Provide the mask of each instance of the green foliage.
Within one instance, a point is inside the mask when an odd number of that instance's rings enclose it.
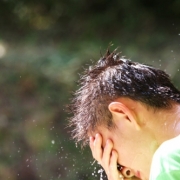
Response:
[[[180,27],[179,23],[180,13],[180,0],[166,1],[147,1],[137,0],[133,1],[125,0],[121,1],[95,0],[90,1],[76,0],[62,1],[54,0],[41,0],[37,1],[33,0],[29,1],[23,0],[16,1],[12,0],[1,0],[0,5],[0,68],[1,72],[0,81],[0,138],[1,142],[0,157],[0,179],[19,180],[54,180],[58,179],[69,180],[88,180],[99,179],[98,169],[100,169],[99,165],[92,165],[91,153],[88,148],[81,150],[81,148],[76,146],[70,136],[70,130],[67,126],[67,119],[69,115],[65,110],[67,105],[72,97],[72,92],[78,88],[76,83],[81,73],[92,61],[96,61],[106,50],[110,42],[114,43],[113,50],[118,46],[122,54],[135,61],[153,65],[159,68],[166,70],[171,76],[176,85],[179,86],[179,71],[180,67],[179,54],[179,49]]]

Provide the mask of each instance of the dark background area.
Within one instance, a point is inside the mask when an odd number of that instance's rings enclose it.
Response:
[[[65,110],[66,105],[69,104],[72,97],[72,92],[77,89],[76,83],[79,77],[79,75],[88,64],[91,64],[91,60],[95,61],[104,53],[111,42],[114,44],[112,50],[118,47],[123,56],[142,63],[153,65],[166,71],[171,77],[178,88],[180,84],[179,78],[180,60],[180,0],[173,0],[169,1],[159,0],[124,0],[120,1],[116,0],[93,0],[89,1],[85,0],[41,0],[37,1],[33,0],[29,1],[25,0],[0,0],[0,69],[1,73],[0,78],[0,180],[91,180],[100,179],[99,167],[96,163],[92,165],[93,160],[89,148],[81,149],[79,145],[77,147],[70,137],[70,130],[67,126],[67,117],[70,116]]]

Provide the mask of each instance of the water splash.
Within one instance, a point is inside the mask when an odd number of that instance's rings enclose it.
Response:
[[[100,180],[103,180],[103,172],[105,171],[101,168],[102,169],[98,170],[98,172],[100,175]]]

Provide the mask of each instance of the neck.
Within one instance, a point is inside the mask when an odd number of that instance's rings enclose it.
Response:
[[[142,112],[139,118],[140,119],[142,120],[141,125],[143,133],[143,136],[146,136],[147,138],[146,146],[149,147],[146,149],[147,153],[145,154],[149,154],[149,167],[148,165],[146,169],[144,169],[144,173],[148,176],[149,176],[149,171],[152,158],[153,155],[156,150],[163,142],[173,138],[179,135],[180,133],[180,105],[174,104],[173,104],[171,108],[172,109],[167,109],[155,110],[145,107],[144,111],[139,111]]]
[[[163,142],[167,140],[175,137],[179,135],[180,133],[180,105],[178,104],[173,104],[171,108],[169,109],[163,109],[155,111],[154,110],[146,111],[147,115],[146,117],[148,117],[147,126],[153,131],[157,141],[159,145]]]

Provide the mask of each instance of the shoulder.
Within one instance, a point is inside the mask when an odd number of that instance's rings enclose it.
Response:
[[[154,155],[154,157],[159,158],[157,157],[161,158],[178,157],[180,158],[180,135],[172,139],[168,140],[163,143],[162,144],[157,150]]]
[[[159,175],[172,173],[175,171],[176,171],[180,172],[180,136],[178,136],[174,138],[163,143],[157,150],[154,155],[152,160],[150,176],[153,177],[158,177]],[[150,178],[153,179],[157,179],[155,178]]]

